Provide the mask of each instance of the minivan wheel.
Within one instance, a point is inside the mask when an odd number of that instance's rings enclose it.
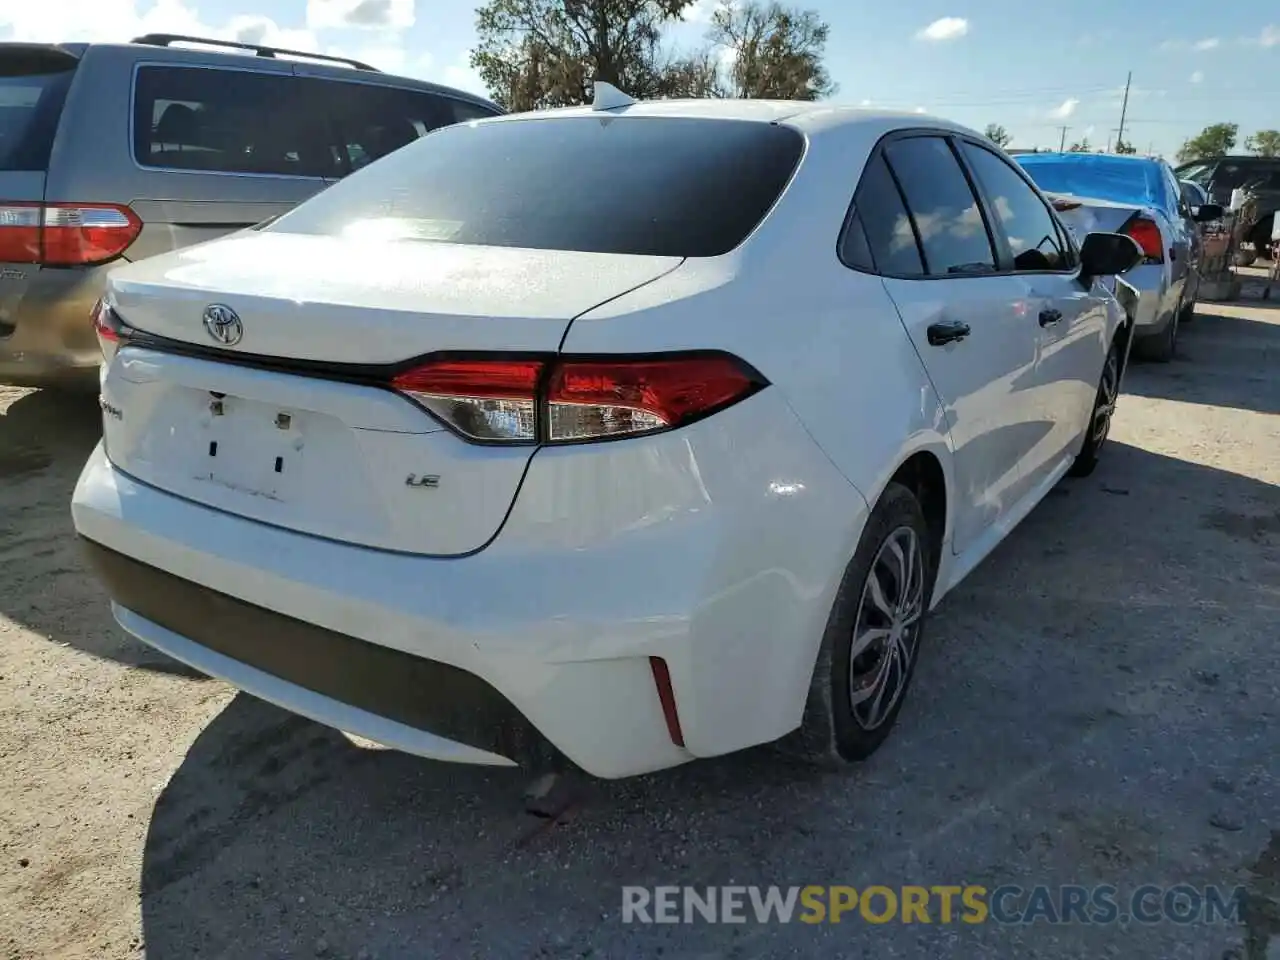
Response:
[[[1067,473],[1073,477],[1083,477],[1092,474],[1096,468],[1104,445],[1109,433],[1119,392],[1120,378],[1120,365],[1118,344],[1113,343],[1106,357],[1083,447]]]
[[[929,528],[919,501],[909,488],[891,481],[869,517],[857,549],[842,579],[817,658],[801,728],[779,743],[783,751],[823,765],[839,766],[871,756],[887,738],[904,703],[914,673],[933,586],[934,561]]]

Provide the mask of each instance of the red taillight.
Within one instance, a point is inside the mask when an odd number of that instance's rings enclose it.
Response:
[[[1160,263],[1164,261],[1163,242],[1159,226],[1153,221],[1145,217],[1135,216],[1125,225],[1122,232],[1132,238],[1143,251],[1145,261],[1149,263]]]
[[[105,361],[110,361],[121,344],[127,340],[130,329],[104,299],[99,299],[92,310],[92,323]]]
[[[738,362],[722,355],[673,359],[603,361],[565,360],[557,364],[549,381],[548,398],[549,413],[548,440],[570,441],[636,433],[675,427],[713,411],[742,397],[756,385]]]
[[[86,266],[110,261],[125,252],[138,236],[143,224],[129,207],[112,204],[55,203],[51,204],[0,202],[0,262],[41,264],[48,266]]]
[[[507,442],[530,442],[537,439],[537,389],[545,364],[542,360],[502,359],[486,360],[466,359],[433,361],[396,376],[391,383],[394,388],[410,396],[464,436],[473,440]]]
[[[467,439],[488,442],[577,442],[629,436],[682,426],[746,397],[763,385],[761,378],[736,359],[722,354],[629,358],[437,359],[394,377],[391,386],[413,398]]]

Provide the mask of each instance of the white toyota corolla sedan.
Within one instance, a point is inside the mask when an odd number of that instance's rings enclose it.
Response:
[[[598,104],[445,127],[334,185],[273,223],[117,270],[94,318],[105,356],[101,384],[104,435],[74,490],[74,522],[125,630],[188,665],[327,725],[421,756],[494,766],[568,760],[596,777],[619,778],[774,741],[835,764],[869,756],[894,725],[919,657],[926,614],[1069,472],[1089,473],[1105,441],[1128,350],[1127,317],[1107,288],[1142,256],[1130,238],[1092,233],[1077,246],[1027,176],[989,141],[944,120],[800,103],[749,101],[632,102],[603,86]]]

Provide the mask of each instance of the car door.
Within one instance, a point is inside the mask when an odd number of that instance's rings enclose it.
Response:
[[[942,134],[913,134],[895,136],[883,144],[866,169],[855,200],[887,290],[945,408],[953,446],[957,508],[953,530],[953,549],[961,554],[991,527],[1009,514],[1023,492],[1021,466],[1046,431],[1038,420],[1030,387],[1034,369],[1037,326],[1028,316],[1024,281],[997,272],[995,252],[982,211],[949,140]]]
[[[1176,178],[1167,164],[1160,163],[1163,199],[1161,211],[1169,226],[1169,255],[1172,280],[1170,309],[1176,309],[1185,297],[1193,293],[1195,286],[1194,278],[1199,264],[1194,260],[1195,246],[1193,239],[1195,228],[1189,209],[1183,200],[1182,193]]]
[[[132,205],[145,225],[130,254],[131,259],[143,258],[215,238],[284,213],[337,179],[342,172],[325,108],[324,83],[295,77],[286,61],[247,68],[146,62],[137,68],[133,97],[133,153],[137,168],[135,200]]]
[[[1038,420],[1051,428],[1029,453],[1023,465],[1023,481],[1028,492],[1046,487],[1059,477],[1074,455],[1092,409],[1107,347],[1107,292],[1093,281],[1081,283],[1077,259],[1065,228],[1020,169],[981,144],[965,140],[960,142],[960,150],[985,200],[1002,264],[1007,265],[1023,284],[1029,317],[1036,332],[1036,353],[1031,390]]]

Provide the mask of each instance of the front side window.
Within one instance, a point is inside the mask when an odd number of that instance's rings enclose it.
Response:
[[[886,158],[899,182],[923,249],[926,270],[930,276],[949,276],[995,272],[995,257],[981,210],[965,175],[947,141],[941,137],[921,136],[890,142],[885,148]]]
[[[804,136],[791,127],[755,122],[704,118],[552,116],[447,126],[326,189],[265,229],[272,231],[400,241],[429,241],[553,250],[683,257],[716,257],[738,246],[765,217],[789,182],[804,152]]]
[[[196,171],[312,177],[338,177],[343,171],[327,114],[325,82],[272,73],[192,67],[145,66],[138,69],[134,103],[134,155],[142,166]]]
[[[995,228],[1007,243],[1013,257],[1014,269],[1020,271],[1058,271],[1070,269],[1068,257],[1063,247],[1057,223],[1049,209],[1037,194],[1008,163],[990,151],[965,141],[960,148],[983,188],[996,219]]]

